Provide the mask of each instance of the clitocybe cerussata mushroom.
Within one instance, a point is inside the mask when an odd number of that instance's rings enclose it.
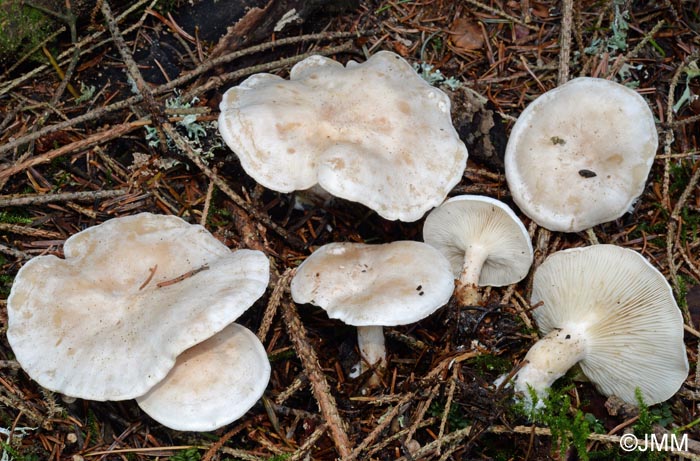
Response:
[[[64,243],[65,260],[52,255],[36,257],[25,264],[17,274],[8,299],[8,340],[22,368],[42,386],[69,396],[102,401],[128,399],[141,396],[163,379],[173,366],[178,355],[215,334],[234,321],[264,293],[269,281],[269,263],[263,252],[248,250],[231,251],[201,226],[192,225],[177,217],[142,213],[137,215],[112,219],[71,236]]]
[[[361,65],[351,60],[346,66],[325,57],[313,56],[298,63],[291,69],[289,81],[272,74],[256,74],[226,92],[220,105],[219,129],[224,140],[237,155],[245,171],[259,183],[272,190],[283,192],[308,189],[317,184],[334,196],[364,204],[386,219],[408,221],[419,220],[426,211],[439,204],[459,181],[466,165],[467,150],[451,123],[450,101],[446,94],[424,81],[406,61],[394,53],[378,52]]]
[[[614,395],[631,404],[637,404],[635,389],[639,388],[646,404],[654,404],[669,399],[680,387],[686,378],[689,369],[683,337],[684,332],[682,316],[673,296],[671,288],[661,273],[637,252],[612,245],[596,245],[561,251],[550,255],[534,274],[531,303],[535,307],[533,316],[543,337],[530,349],[514,379],[515,390],[525,394],[525,401],[529,403],[529,388],[533,389],[541,398],[551,385],[576,363],[601,393],[607,396]]]
[[[622,85],[604,79],[580,77],[545,93],[529,104],[519,117],[511,132],[505,154],[506,178],[514,201],[523,212],[541,226],[554,231],[577,232],[618,218],[628,211],[633,203],[642,192],[658,146],[658,138],[652,113],[644,99],[636,92]]]
[[[448,261],[434,248],[424,243],[411,241],[400,241],[387,244],[373,245],[354,243],[332,243],[320,247],[299,266],[291,284],[291,293],[295,302],[314,304],[324,309],[331,317],[358,328],[358,345],[365,364],[380,369],[385,367],[386,361],[383,327],[409,324],[423,319],[448,302],[454,289],[452,272]],[[379,384],[379,379],[374,374],[369,386]]]
[[[263,345],[253,333],[244,327],[234,323],[212,337],[192,347],[178,356],[175,364],[166,377],[142,396],[136,398],[138,405],[155,420],[172,429],[187,431],[212,431],[240,418],[261,398],[269,381],[271,368]]]
[[[532,245],[527,231],[522,223],[509,207],[500,201],[484,196],[464,195],[451,198],[429,213],[424,223],[423,234],[424,241],[442,252],[450,262],[454,275],[457,279],[455,295],[458,302],[462,305],[475,305],[480,301],[477,286],[502,286],[516,283],[526,276],[532,263],[533,257]]]

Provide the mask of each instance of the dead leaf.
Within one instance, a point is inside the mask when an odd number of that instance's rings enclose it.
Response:
[[[464,18],[458,18],[451,24],[449,32],[451,36],[450,41],[454,47],[462,51],[471,51],[481,49],[484,45],[484,38],[480,27],[476,21],[471,20]]]
[[[409,56],[410,52],[409,48],[401,42],[396,41],[394,42],[393,43],[393,47],[395,52],[405,58]]]
[[[550,10],[550,5],[546,3],[538,2],[530,2],[530,13],[540,19],[545,19],[550,18],[552,14]]]

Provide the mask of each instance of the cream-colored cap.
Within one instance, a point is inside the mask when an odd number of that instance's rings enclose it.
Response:
[[[412,241],[399,241],[386,244],[332,243],[320,247],[300,265],[291,283],[291,293],[296,303],[309,303],[322,307],[332,317],[352,326],[395,326],[416,322],[426,317],[448,302],[454,289],[452,272],[449,263],[439,251],[425,243]]]
[[[178,217],[142,213],[137,215],[112,219],[73,235],[64,244],[65,259],[50,255],[36,257],[23,266],[17,275],[8,300],[8,340],[22,368],[42,386],[69,396],[102,401],[129,399],[142,395],[165,377],[183,351],[207,339],[234,321],[265,292],[269,279],[269,263],[263,252],[248,250],[231,251],[201,226],[190,224]]]
[[[288,80],[269,74],[256,74],[226,92],[220,105],[219,129],[224,140],[239,158],[242,166],[251,177],[267,188],[282,192],[308,189],[317,184],[334,196],[364,204],[388,220],[417,221],[430,209],[443,201],[447,194],[460,180],[466,165],[467,150],[453,127],[450,114],[450,101],[446,94],[424,81],[404,59],[394,53],[383,51],[377,53],[361,64],[351,61],[346,66],[325,57],[313,56],[293,66]]]
[[[618,218],[628,211],[633,203],[642,192],[658,146],[658,138],[653,115],[645,100],[635,91],[614,82],[597,78],[580,77],[545,93],[528,105],[513,126],[505,153],[506,178],[514,201],[523,212],[541,226],[554,231],[577,232]]]
[[[207,340],[192,347],[178,356],[175,365],[164,379],[144,395],[136,398],[138,405],[155,420],[172,429],[184,431],[211,431],[237,420],[247,412],[262,396],[270,378],[271,368],[265,349],[257,337],[247,328],[234,323]]]

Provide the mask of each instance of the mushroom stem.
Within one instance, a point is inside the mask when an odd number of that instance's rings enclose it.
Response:
[[[465,254],[462,270],[456,283],[455,295],[459,304],[463,306],[472,306],[480,303],[481,299],[478,289],[478,285],[481,271],[484,263],[489,255],[485,248],[479,245],[470,245]]]
[[[361,368],[363,372],[373,366],[376,371],[367,383],[368,387],[378,387],[381,383],[380,377],[377,373],[386,368],[386,351],[383,330],[383,326],[357,326],[358,342],[358,346],[362,357]]]
[[[578,326],[554,329],[542,338],[529,350],[524,359],[525,365],[519,370],[514,379],[514,388],[516,392],[522,392],[524,396],[524,402],[530,406],[533,406],[529,388],[533,389],[539,398],[545,397],[547,389],[577,363],[585,357],[587,347],[585,332]],[[535,408],[541,407],[541,403],[536,403]]]

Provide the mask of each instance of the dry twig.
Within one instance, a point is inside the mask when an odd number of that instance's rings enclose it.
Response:
[[[343,460],[350,459],[351,445],[346,432],[345,423],[339,413],[333,396],[325,376],[320,367],[316,353],[307,338],[306,331],[292,302],[288,300],[282,303],[282,314],[289,335],[294,347],[311,383],[312,389],[339,453]]]
[[[261,322],[261,325],[258,331],[257,336],[260,341],[264,341],[271,326],[273,320],[276,314],[282,298],[288,290],[289,284],[296,271],[296,268],[287,268],[283,274],[278,278],[270,297]]]
[[[569,80],[569,71],[570,53],[572,33],[573,13],[573,0],[563,0],[562,13],[562,20],[560,32],[560,52],[559,61],[558,84],[562,85]]]
[[[126,194],[127,190],[99,190],[97,191],[69,192],[65,193],[45,194],[18,194],[6,196],[0,196],[0,208],[6,207],[23,206],[29,206],[57,202],[80,201],[94,201],[106,198],[110,198],[122,196]]]

